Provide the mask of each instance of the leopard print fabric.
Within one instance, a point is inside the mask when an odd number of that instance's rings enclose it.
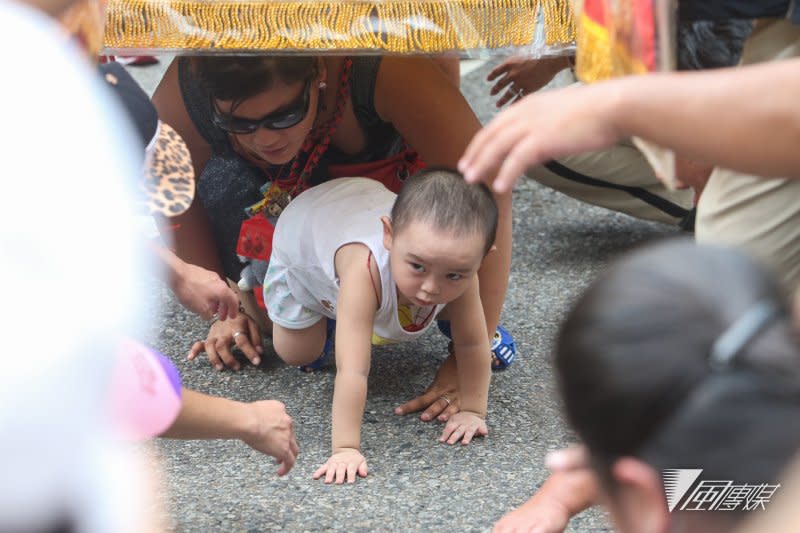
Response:
[[[142,184],[150,213],[168,216],[176,216],[187,210],[193,201],[195,190],[194,173],[189,152],[182,138],[168,124],[161,122],[158,137],[155,142],[154,150],[149,155]]]

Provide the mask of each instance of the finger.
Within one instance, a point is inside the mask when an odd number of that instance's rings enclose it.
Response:
[[[420,416],[420,419],[427,422],[433,420],[443,412],[447,408],[448,404],[446,400],[440,396],[437,399],[433,400],[430,404]]]
[[[430,404],[438,395],[432,391],[427,391],[419,396],[402,404],[395,409],[395,414],[402,415],[419,411],[430,405]]]
[[[368,467],[366,461],[364,461],[359,465],[358,470],[358,474],[363,478],[365,478],[368,474]]]
[[[289,472],[293,467],[297,459],[291,449],[287,449],[285,453],[279,458],[276,459],[279,465],[279,468],[277,472],[278,476],[282,476]]]
[[[446,442],[457,427],[454,423],[450,422],[446,424],[439,438],[439,442]]]
[[[354,483],[356,480],[356,476],[359,465],[355,464],[347,464],[346,478],[348,483]]]
[[[297,444],[295,435],[292,432],[290,444],[290,448],[295,458],[299,455],[299,445]]]
[[[447,400],[443,397],[444,395],[440,394],[438,398],[432,402],[422,414],[421,417],[425,421],[434,419],[446,410],[449,404]],[[454,393],[447,393],[448,397]]]
[[[493,139],[498,133],[502,133],[507,127],[509,122],[515,119],[507,109],[496,116],[485,126],[476,133],[459,161],[458,168],[463,174],[469,166],[473,166],[483,150],[485,144]]]
[[[509,88],[501,97],[496,104],[497,107],[501,107],[506,104],[513,101],[518,97],[519,93],[512,88]]]
[[[197,313],[200,318],[204,320],[211,320],[214,316],[215,312],[216,312],[213,306],[206,306],[202,311],[198,311]]]
[[[509,62],[504,62],[499,65],[495,67],[491,70],[487,76],[487,81],[492,81],[498,76],[508,71],[510,67]]]
[[[477,182],[482,181],[491,182],[497,170],[507,163],[508,154],[514,150],[527,134],[527,123],[523,121],[510,121],[504,129],[491,128],[493,133],[492,137],[487,137],[480,147],[476,149],[476,156],[469,164],[468,168],[464,171],[466,179],[471,182]],[[508,115],[511,109],[507,109],[500,115]]]
[[[483,182],[491,186],[498,176],[500,168],[505,164],[509,153],[515,149],[520,142],[524,139],[528,129],[527,124],[518,122],[509,122],[507,129],[501,130],[495,129],[495,135],[487,140],[476,152],[476,158],[463,170],[466,181],[474,183]],[[511,109],[506,109],[502,114],[508,113]],[[506,188],[511,187],[505,183]]]
[[[248,335],[242,333],[233,337],[234,343],[245,355],[252,364],[256,366],[260,364],[261,360],[259,355],[252,344]]]
[[[509,85],[513,81],[511,76],[506,75],[498,79],[495,83],[490,91],[490,95],[494,96],[499,93]]]
[[[221,359],[224,364],[234,370],[239,370],[240,366],[238,362],[231,352],[230,345],[230,339],[217,338],[214,346],[220,359]]]
[[[280,477],[284,475],[289,472],[289,468],[287,468],[285,463],[278,462],[278,469],[275,473]]]
[[[339,463],[336,467],[336,484],[341,485],[347,477],[347,463]]]
[[[572,445],[566,448],[548,452],[545,458],[545,465],[549,470],[554,471],[562,470],[563,471],[587,467],[589,464],[589,459],[585,447],[581,445]]]
[[[189,351],[187,355],[187,360],[192,360],[196,358],[199,354],[205,351],[205,341],[196,341],[192,346]]]
[[[295,457],[290,445],[288,445],[283,454],[278,458],[282,466],[279,470],[279,475],[282,475],[281,470],[284,473],[288,472],[293,466],[295,462]]]
[[[510,110],[506,109],[475,135],[458,163],[458,168],[462,173],[467,181],[471,183],[476,183],[480,181],[491,181],[485,178],[501,164],[505,155],[520,135],[517,130],[521,129],[505,118],[510,114]]]
[[[312,476],[315,480],[319,479],[322,475],[326,473],[327,469],[327,463],[317,469]]]
[[[329,484],[333,482],[335,478],[335,465],[330,464],[327,468],[325,474],[325,484]]]
[[[233,319],[237,318],[239,316],[239,312],[238,299],[234,293],[230,290],[231,299],[227,302],[228,308],[228,318]]]
[[[224,369],[224,365],[218,354],[213,342],[208,342],[210,343],[206,343],[206,352],[209,362],[217,371],[221,371]]]
[[[237,294],[226,285],[228,284],[223,284],[223,291],[220,296],[220,305],[225,305],[227,309],[227,317],[233,319],[238,317],[238,307],[239,303]]]
[[[216,305],[217,308],[216,313],[219,318],[219,320],[224,321],[228,319],[228,307],[227,303],[223,300],[219,300]]]
[[[495,180],[493,184],[493,190],[500,195],[511,190],[519,177],[526,170],[546,158],[541,157],[541,150],[537,150],[538,146],[538,140],[534,137],[520,139],[513,147],[506,156],[499,169]]]
[[[446,407],[444,411],[438,415],[438,421],[444,422],[448,421],[453,415],[457,414],[460,410],[460,405],[457,397],[452,399],[450,405]],[[454,395],[457,393],[451,393]]]
[[[451,434],[447,440],[447,443],[451,445],[459,441],[463,436],[465,432],[464,426],[458,426]]]
[[[247,317],[247,326],[249,338],[251,343],[258,354],[263,354],[263,341],[261,336],[260,331],[256,322]],[[249,359],[256,365],[260,363],[260,357],[257,364],[253,359]]]

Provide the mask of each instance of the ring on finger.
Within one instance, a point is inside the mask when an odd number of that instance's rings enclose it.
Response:
[[[233,333],[233,339],[235,340],[238,336],[242,334],[242,332],[241,331],[237,331]]]
[[[452,402],[450,398],[445,394],[440,395],[440,399],[444,400],[447,404],[449,406],[450,406]]]

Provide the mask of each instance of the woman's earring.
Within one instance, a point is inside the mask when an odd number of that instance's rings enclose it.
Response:
[[[320,81],[318,85],[319,89],[319,108],[323,111],[327,111],[327,106],[325,102],[325,92],[328,84],[324,81]]]

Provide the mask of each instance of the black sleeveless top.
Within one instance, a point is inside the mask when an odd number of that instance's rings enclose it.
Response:
[[[715,1],[701,0],[684,0],[679,2],[678,13],[679,20],[686,21],[699,20],[724,21],[735,19],[780,18],[789,17],[796,25],[800,20],[800,9],[798,9],[797,3],[790,0],[760,0],[756,1],[750,0],[719,0]]]
[[[248,217],[243,210],[263,198],[259,190],[267,181],[265,173],[238,155],[231,147],[227,133],[214,126],[211,120],[210,97],[192,72],[187,58],[180,58],[178,63],[180,88],[188,114],[199,132],[212,148],[212,156],[201,175],[197,178],[197,200],[201,202],[209,217],[213,234],[226,277],[238,282],[243,264],[236,255],[235,250],[241,223]],[[346,154],[331,145],[313,172],[310,181],[313,186],[327,180],[327,165],[332,164],[353,164],[385,159],[399,152],[404,147],[402,139],[393,126],[380,118],[374,107],[374,92],[380,57],[354,57],[350,78],[351,99],[358,122],[365,134],[367,146],[361,153],[353,155]]]

